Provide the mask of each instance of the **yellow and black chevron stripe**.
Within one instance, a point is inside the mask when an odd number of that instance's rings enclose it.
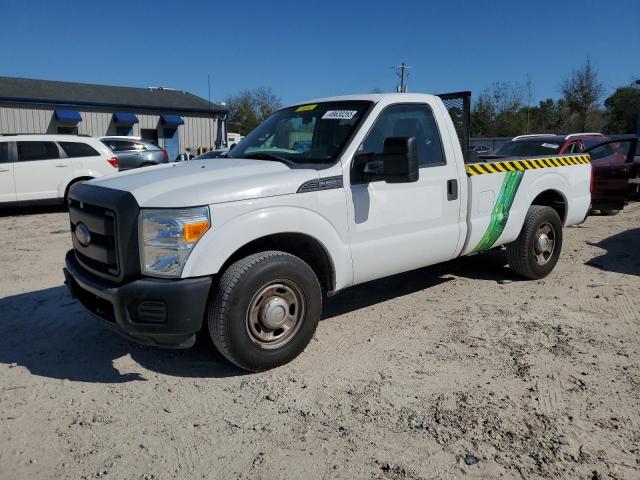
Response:
[[[465,167],[468,176],[472,176],[486,174],[521,170],[530,170],[544,168],[552,168],[577,165],[590,163],[590,159],[589,155],[568,155],[562,156],[529,158],[520,160],[512,160],[496,162],[467,164]]]

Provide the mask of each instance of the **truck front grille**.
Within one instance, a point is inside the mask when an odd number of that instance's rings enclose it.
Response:
[[[73,244],[77,259],[85,267],[104,276],[117,277],[120,273],[118,259],[116,219],[115,212],[106,208],[70,198],[69,207],[70,224]],[[89,232],[88,240],[75,232],[82,223],[82,229]],[[82,244],[80,239],[84,240]]]

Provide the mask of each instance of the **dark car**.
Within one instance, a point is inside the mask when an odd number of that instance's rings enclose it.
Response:
[[[138,137],[108,136],[110,137],[103,137],[99,140],[110,149],[118,159],[119,163],[119,170],[122,171],[164,163],[168,163],[169,160],[167,151],[161,148],[152,142]]]
[[[630,198],[636,200],[640,200],[640,138],[638,138],[638,143],[636,144],[636,148],[634,156],[634,165],[635,173],[629,180],[629,185],[628,192]]]
[[[488,154],[490,153],[491,149],[490,147],[483,145],[471,145],[469,151],[474,152],[479,155]]]
[[[518,136],[498,147],[488,158],[528,156],[547,156],[580,153],[589,153],[591,157],[592,172],[592,210],[607,214],[616,214],[624,207],[629,187],[629,179],[634,173],[633,162],[629,162],[628,150],[633,145],[629,139],[619,140],[611,140],[600,133],[577,133],[569,135],[539,134]]]

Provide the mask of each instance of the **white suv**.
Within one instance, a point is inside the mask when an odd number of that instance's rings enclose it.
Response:
[[[73,183],[107,175],[118,173],[118,161],[114,154],[96,138],[73,135],[41,135],[19,134],[17,135],[0,135],[0,205],[6,205],[10,203],[65,202],[69,188]]]

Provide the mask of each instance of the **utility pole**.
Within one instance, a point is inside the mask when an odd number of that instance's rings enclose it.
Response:
[[[396,72],[400,79],[400,85],[397,86],[397,93],[406,93],[407,89],[407,85],[405,83],[405,77],[408,77],[408,73],[407,71],[410,67],[403,62],[402,64],[396,67]]]

